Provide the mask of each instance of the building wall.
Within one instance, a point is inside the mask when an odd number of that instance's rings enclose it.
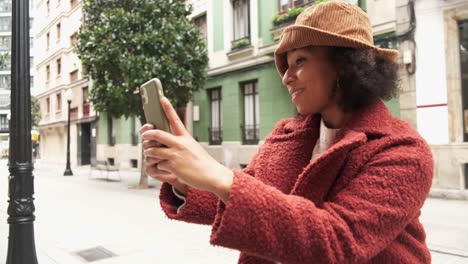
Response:
[[[58,136],[53,133],[60,133],[55,129],[50,129],[58,126],[65,127],[68,119],[68,105],[66,95],[67,91],[72,91],[70,118],[71,122],[70,138],[71,146],[71,162],[73,166],[82,162],[78,154],[77,145],[80,141],[77,129],[77,124],[85,122],[94,122],[96,115],[92,107],[88,107],[83,91],[87,86],[88,91],[92,88],[87,76],[83,72],[82,66],[75,51],[73,36],[78,32],[81,25],[82,15],[82,2],[78,0],[74,6],[71,1],[55,0],[37,2],[35,6],[37,15],[35,39],[37,44],[35,48],[36,55],[35,66],[37,71],[36,84],[41,88],[37,96],[40,102],[41,118],[39,129],[41,136],[41,158],[48,160],[53,160],[66,154],[62,148],[53,147]],[[47,107],[47,99],[50,103],[50,108]],[[46,71],[49,66],[49,77]],[[60,72],[59,67],[58,60],[60,60]],[[60,95],[60,101],[58,101],[58,95]],[[60,30],[57,29],[60,23]]]
[[[273,54],[277,41],[272,34],[274,30],[272,23],[272,18],[278,11],[278,1],[250,1],[251,9],[250,17],[252,35],[251,39],[252,47],[246,48],[244,54],[234,55],[230,48],[232,29],[232,6],[229,0],[223,1],[206,1],[208,16],[208,30],[212,29],[214,39],[208,41],[214,43],[214,50],[210,51],[210,68],[208,72],[209,78],[204,90],[194,94],[193,105],[199,108],[200,120],[193,123],[193,133],[195,138],[204,145],[208,152],[220,162],[229,167],[238,168],[249,163],[250,159],[258,149],[258,145],[242,145],[241,125],[243,116],[242,101],[240,82],[256,79],[258,83],[260,106],[260,139],[263,140],[271,131],[276,123],[283,118],[294,116],[295,110],[287,91],[282,85],[281,80],[274,65]],[[209,137],[208,128],[210,124],[209,100],[208,89],[221,87],[222,94],[223,136],[223,141],[221,145],[208,145]],[[395,10],[386,15],[386,9],[395,9],[396,1],[380,1],[368,0],[367,5],[371,13],[370,15],[375,17],[372,21],[377,34],[385,34],[396,31]],[[398,98],[386,103],[395,116],[400,115]],[[209,14],[212,9],[214,14]],[[221,41],[225,44],[221,47]],[[210,26],[210,22],[215,24]]]
[[[272,18],[278,11],[278,1],[250,0],[250,18],[251,46],[239,52],[231,51],[231,44],[233,32],[232,7],[230,0],[192,0],[193,8],[192,17],[197,17],[203,14],[207,15],[208,52],[210,60],[208,74],[208,80],[203,90],[194,94],[193,102],[189,106],[188,113],[192,112],[192,107],[199,107],[199,120],[193,122],[193,135],[217,160],[229,167],[238,168],[248,163],[253,154],[257,151],[259,145],[242,145],[241,127],[243,116],[241,88],[239,82],[257,79],[260,103],[260,143],[271,131],[276,123],[283,118],[294,116],[295,110],[287,90],[282,86],[280,78],[274,65],[273,53],[277,42],[272,35]],[[138,165],[140,160],[138,153],[141,145],[131,146],[131,126],[129,121],[124,119],[116,120],[116,143],[113,147],[108,144],[107,123],[107,118],[105,114],[101,114],[98,123],[98,149],[97,153],[98,159],[114,158],[122,166],[126,167],[132,157],[138,157]],[[222,87],[223,135],[223,143],[219,146],[208,146],[208,129],[210,122],[208,89]],[[393,14],[393,18],[384,17],[377,21],[381,33],[387,33],[395,30],[395,19]],[[399,103],[397,98],[388,103],[390,109],[394,115],[399,116]],[[379,16],[378,7],[372,7],[382,1],[367,0],[369,6],[376,12],[374,16]],[[192,123],[186,126],[191,129]],[[391,1],[391,5],[395,6],[395,2]]]
[[[427,0],[425,1],[416,1],[415,9],[416,13],[417,27],[415,37],[418,47],[416,55],[418,61],[416,73],[416,89],[417,117],[417,124],[418,130],[425,139],[431,144],[449,144],[448,129],[447,94],[445,54],[443,13],[440,7],[441,0]]]
[[[282,86],[280,78],[273,63],[260,65],[253,69],[245,71],[239,71],[210,78],[206,85],[207,89],[221,87],[222,97],[223,127],[223,141],[241,141],[241,131],[240,127],[243,119],[242,98],[242,93],[240,83],[251,80],[257,80],[259,97],[260,121],[260,138],[264,138],[271,130],[279,119],[294,115],[294,108],[289,99],[289,94],[286,89]],[[194,101],[200,108],[200,121],[194,122],[194,135],[200,142],[208,142],[208,128],[210,124],[209,99],[208,91],[204,90],[194,95]]]
[[[453,0],[444,1],[440,0],[418,0],[414,2],[417,24],[415,38],[417,47],[416,56],[416,70],[414,83],[409,83],[415,87],[416,120],[418,131],[431,146],[435,165],[434,169],[433,188],[439,188],[456,189],[461,190],[465,189],[466,179],[464,167],[468,160],[468,143],[463,142],[463,121],[461,101],[462,87],[461,82],[458,22],[462,20],[468,19],[468,5],[467,1]]]
[[[105,160],[114,159],[114,163],[117,164],[123,169],[133,169],[132,160],[137,160],[137,168],[141,168],[141,157],[142,153],[141,144],[141,138],[138,132],[137,134],[137,145],[132,145],[132,118],[124,118],[114,119],[114,123],[116,131],[115,135],[116,139],[115,145],[110,145],[108,132],[110,128],[108,125],[107,113],[100,113],[97,123],[97,149],[96,158],[99,160]],[[140,127],[138,120],[134,132],[137,132]]]

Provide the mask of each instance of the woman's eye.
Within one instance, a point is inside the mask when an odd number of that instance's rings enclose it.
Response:
[[[305,58],[301,58],[303,57],[299,58],[296,60],[296,65],[298,65],[302,64],[305,60]]]

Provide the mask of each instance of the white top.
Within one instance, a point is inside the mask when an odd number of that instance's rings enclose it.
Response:
[[[334,129],[328,128],[325,124],[322,119],[320,123],[320,134],[315,146],[313,150],[311,160],[315,159],[326,151],[333,143],[337,133],[340,129]]]

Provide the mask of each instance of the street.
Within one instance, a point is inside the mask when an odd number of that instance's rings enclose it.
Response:
[[[38,160],[35,165],[35,204],[36,208],[35,235],[38,263],[45,264],[59,263],[64,264],[87,263],[77,252],[94,248],[99,249],[87,254],[88,258],[108,256],[94,263],[108,264],[137,263],[237,263],[238,252],[209,245],[210,227],[188,224],[170,220],[164,214],[159,206],[158,195],[159,183],[150,179],[150,184],[155,187],[144,190],[138,190],[130,188],[138,183],[139,171],[121,171],[122,181],[114,181],[119,177],[111,173],[109,182],[97,171],[93,171],[91,178],[89,167],[71,167],[75,176],[67,177],[62,176],[65,168],[64,164],[52,164]],[[468,263],[468,201],[428,199],[425,204],[421,218],[428,235],[428,243],[433,255],[433,263]],[[7,160],[1,159],[0,163],[2,198],[0,202],[0,262],[6,259],[8,239],[7,208],[7,187],[8,175]]]

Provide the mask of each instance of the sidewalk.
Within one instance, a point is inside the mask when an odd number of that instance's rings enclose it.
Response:
[[[92,248],[101,247],[96,253],[117,255],[112,257],[92,262],[102,264],[207,263],[237,263],[238,252],[208,245],[211,227],[195,225],[169,220],[160,209],[158,199],[159,185],[158,181],[150,180],[154,188],[143,190],[128,189],[137,184],[139,179],[139,171],[121,171],[122,182],[99,180],[99,172],[93,171],[93,178],[89,178],[89,167],[71,167],[75,176],[67,177],[62,176],[65,168],[64,164],[47,163],[38,160],[35,165],[35,200],[36,212],[35,231],[37,255],[40,264],[78,264],[89,263],[78,256],[76,252]],[[428,199],[424,206],[421,218],[428,235],[427,241],[433,256],[433,264],[468,264],[468,201],[433,199]],[[0,187],[4,194],[0,200],[0,262],[6,259],[8,229],[7,218],[7,180],[8,170],[5,160],[0,160]],[[111,179],[119,178],[111,175]]]
[[[209,245],[210,227],[189,224],[168,220],[160,208],[158,199],[159,185],[157,181],[149,180],[154,188],[143,190],[128,189],[137,184],[139,179],[139,172],[121,172],[122,182],[109,181],[89,177],[89,167],[71,168],[75,176],[67,177],[62,176],[65,168],[64,164],[54,164],[37,161],[35,165],[35,194],[36,220],[34,225],[37,255],[40,264],[78,264],[88,263],[76,255],[76,252],[100,246],[118,256],[97,261],[90,263],[109,264],[199,263],[237,263],[238,252]],[[6,191],[1,191],[3,197],[0,201],[0,261],[6,260],[8,240],[7,203]],[[8,170],[5,160],[0,160],[0,189],[6,190]],[[95,171],[92,175],[99,176],[99,172]]]

